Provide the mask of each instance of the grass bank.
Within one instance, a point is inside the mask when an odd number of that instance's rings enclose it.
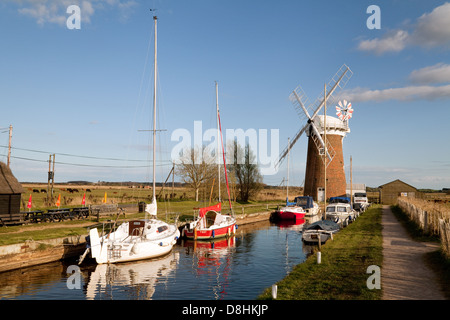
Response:
[[[282,280],[277,283],[278,289],[277,300],[380,300],[382,295],[381,290],[367,288],[367,279],[371,275],[367,273],[367,268],[371,265],[382,266],[382,242],[381,205],[374,205],[365,212],[353,223],[336,234],[334,240],[330,240],[321,248],[321,264],[317,264],[316,254],[312,255],[304,262],[298,265]],[[271,299],[271,288],[267,288],[257,299]]]

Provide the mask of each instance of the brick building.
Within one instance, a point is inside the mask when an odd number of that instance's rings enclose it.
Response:
[[[326,169],[327,182],[326,189],[326,197],[346,196],[346,181],[344,168],[343,145],[343,140],[346,134],[350,131],[347,125],[337,118],[328,116],[326,117],[327,131],[327,139],[331,146],[334,157]],[[323,201],[323,196],[325,173],[325,167],[322,159],[321,152],[316,145],[313,135],[309,133],[307,157],[304,188],[304,195],[312,196],[315,201]],[[314,117],[314,122],[318,128],[319,133],[323,136],[323,115]]]

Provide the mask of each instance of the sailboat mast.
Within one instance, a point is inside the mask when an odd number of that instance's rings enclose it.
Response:
[[[156,168],[155,164],[156,144],[156,111],[157,79],[157,16],[153,16],[154,22],[154,28],[155,32],[154,41],[154,81],[153,104],[153,189],[153,201],[155,200],[156,196],[156,183],[155,178]]]
[[[220,169],[220,156],[219,152],[220,148],[219,134],[220,136],[219,119],[219,114],[218,95],[218,86],[217,82],[215,82],[216,94],[216,103],[217,123],[217,153],[218,173],[218,184],[219,202],[221,202],[220,177],[221,176]]]
[[[287,167],[287,182],[286,186],[287,184],[286,193],[287,195],[286,202],[290,201],[288,200],[289,194],[289,164],[290,148],[290,138],[288,138],[288,150]]]

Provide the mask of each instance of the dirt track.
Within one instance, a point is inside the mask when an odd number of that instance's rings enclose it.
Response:
[[[434,243],[416,242],[409,237],[404,228],[397,220],[394,216],[389,206],[384,205],[383,208],[382,223],[383,227],[383,266],[381,269],[381,285],[383,292],[382,300],[445,300],[445,297],[434,273],[425,263],[424,258],[424,254],[439,249],[439,245]]]

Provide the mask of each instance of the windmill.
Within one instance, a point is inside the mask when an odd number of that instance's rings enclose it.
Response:
[[[343,162],[342,139],[350,131],[348,127],[348,120],[351,116],[353,110],[347,102],[339,104],[339,110],[345,119],[345,121],[337,118],[318,114],[325,105],[335,105],[336,99],[333,95],[343,89],[353,74],[349,67],[344,64],[331,79],[326,86],[324,91],[316,100],[313,104],[309,104],[308,98],[299,85],[290,95],[290,99],[301,120],[304,124],[294,137],[287,147],[281,152],[277,165],[279,166],[289,151],[302,135],[304,132],[308,137],[308,149],[304,188],[304,195],[310,195],[317,201],[321,201],[324,194],[325,185],[324,181],[327,180],[327,196],[338,196],[345,195],[346,191],[346,183]]]

